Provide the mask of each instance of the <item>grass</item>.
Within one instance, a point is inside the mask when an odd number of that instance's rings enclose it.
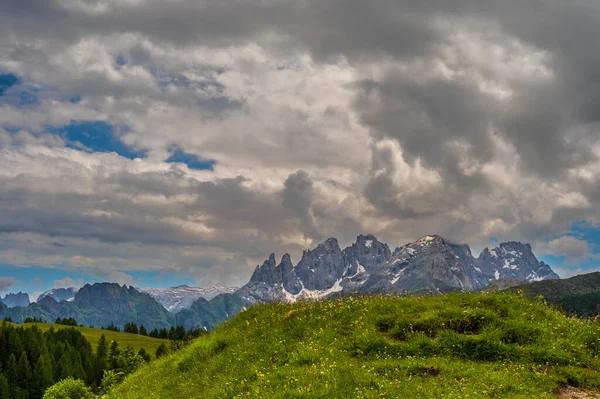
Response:
[[[101,336],[104,334],[109,345],[111,341],[116,341],[119,345],[122,348],[128,345],[132,346],[137,353],[142,348],[153,357],[159,345],[162,343],[169,345],[169,340],[153,338],[136,334],[124,333],[87,327],[76,327],[56,324],[42,323],[27,323],[21,325],[25,327],[34,325],[44,332],[50,329],[51,327],[55,329],[70,328],[74,328],[82,333],[90,343],[94,349],[96,349]]]
[[[145,366],[114,389],[108,398],[306,398],[555,398],[559,391],[568,386],[594,390],[600,388],[600,329],[593,322],[568,317],[540,302],[530,301],[513,294],[492,293],[488,294],[453,294],[436,297],[402,297],[380,296],[344,298],[329,301],[263,305],[250,308],[183,350]]]

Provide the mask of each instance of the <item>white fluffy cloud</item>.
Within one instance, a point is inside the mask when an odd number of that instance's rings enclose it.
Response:
[[[368,9],[360,2],[321,1],[295,2],[181,2],[168,6],[156,0],[114,1],[51,0],[41,8],[28,1],[11,4],[0,19],[0,70],[18,75],[36,94],[38,103],[22,105],[0,101],[0,213],[0,258],[14,265],[44,264],[87,269],[90,273],[130,284],[129,270],[161,269],[188,273],[201,282],[243,283],[254,266],[271,252],[291,252],[296,261],[302,250],[332,235],[346,244],[358,233],[373,232],[394,246],[432,232],[481,247],[492,237],[537,242],[564,232],[575,221],[599,222],[600,186],[600,98],[597,91],[597,58],[575,48],[600,33],[600,7],[543,3],[537,13],[512,0],[493,7],[485,2],[464,2],[460,10],[413,1],[380,1]],[[119,127],[116,138],[131,148],[147,153],[144,159],[130,160],[114,154],[77,150],[63,138],[45,132],[45,127],[67,125],[73,120],[101,120]],[[213,171],[200,171],[166,161],[175,147],[215,163]],[[548,243],[545,252],[580,260],[582,244],[566,238]],[[570,36],[564,34],[575,19],[583,29]]]

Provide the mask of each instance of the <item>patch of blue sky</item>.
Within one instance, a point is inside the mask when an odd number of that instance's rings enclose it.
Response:
[[[12,74],[0,74],[0,103],[7,104],[16,107],[25,107],[39,104],[38,95],[41,89],[40,88],[27,85],[17,76]]]
[[[0,294],[5,294],[9,292],[15,293],[20,291],[25,292],[31,295],[36,292],[44,292],[54,287],[54,282],[58,280],[62,280],[69,277],[75,281],[85,276],[82,272],[70,271],[58,268],[51,268],[39,266],[24,267],[20,266],[15,266],[4,264],[0,264],[0,277],[11,277],[15,279],[16,283]]]
[[[187,153],[178,148],[175,148],[170,157],[165,162],[185,163],[190,169],[203,170],[210,170],[212,171],[216,162],[212,160],[205,160],[195,155]]]
[[[128,62],[128,60],[125,56],[121,55],[117,55],[119,56],[115,57],[115,64],[119,67],[125,66]]]
[[[117,133],[123,133],[126,128],[118,128],[104,121],[72,121],[68,125],[60,126],[47,126],[46,130],[50,133],[58,135],[66,141],[69,148],[94,152],[113,152],[119,155],[130,159],[141,158],[145,157],[145,152],[134,149],[127,146],[120,140]]]
[[[6,91],[12,87],[20,83],[20,79],[16,75],[10,74],[0,74],[0,96],[3,96]]]
[[[574,223],[566,234],[575,238],[586,241],[590,252],[589,257],[578,260],[569,260],[564,256],[543,255],[538,258],[556,269],[559,275],[567,277],[573,274],[579,274],[582,272],[590,272],[600,270],[600,227],[592,224],[586,221],[579,221]],[[546,240],[548,242],[561,237],[553,237]]]
[[[63,280],[68,277],[75,282],[82,282],[82,284],[91,284],[99,282],[107,282],[107,279],[90,273],[85,268],[77,269],[54,268],[39,266],[24,267],[5,264],[0,264],[0,277],[11,277],[15,279],[16,283],[4,291],[0,292],[2,296],[10,292],[25,292],[33,296],[34,293],[41,293],[55,287],[55,281]],[[183,285],[187,285],[194,286],[194,280],[188,275],[181,273],[175,273],[171,271],[164,271],[157,270],[153,271],[121,271],[132,277],[134,286],[146,288],[166,288]],[[32,302],[36,298],[31,298]]]

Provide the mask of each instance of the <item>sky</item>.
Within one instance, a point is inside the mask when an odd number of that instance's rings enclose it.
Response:
[[[600,269],[600,55],[596,48],[600,30],[600,5],[597,1],[515,0],[424,1],[420,0],[234,0],[7,0],[0,14],[0,293],[22,290],[33,294],[52,288],[104,280],[139,286],[244,284],[257,264],[274,252],[279,259],[287,251],[297,263],[303,251],[332,236],[347,246],[360,234],[371,233],[394,248],[431,233],[469,244],[476,251],[505,240],[530,242],[536,254],[564,278]]]

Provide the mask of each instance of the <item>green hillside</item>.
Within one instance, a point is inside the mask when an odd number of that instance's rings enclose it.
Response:
[[[453,294],[436,297],[357,297],[318,302],[262,305],[250,308],[183,350],[145,366],[129,377],[108,396],[114,398],[284,398],[555,398],[558,393],[570,386],[588,390],[600,389],[600,328],[592,322],[567,317],[543,304],[505,293],[486,294]]]
[[[136,353],[143,347],[153,358],[158,346],[162,343],[169,344],[169,340],[152,338],[145,336],[99,329],[86,327],[76,327],[58,324],[40,323],[27,323],[22,326],[37,326],[43,333],[53,327],[54,329],[73,328],[81,332],[90,343],[95,351],[96,348],[101,336],[104,334],[108,342],[115,341],[122,347],[129,345],[134,348]]]
[[[513,292],[520,292],[527,297],[532,298],[542,295],[546,301],[557,306],[565,312],[569,314],[574,314],[584,317],[591,317],[597,315],[600,302],[600,272],[595,272],[561,280],[548,280],[531,283],[509,288],[508,291]]]

